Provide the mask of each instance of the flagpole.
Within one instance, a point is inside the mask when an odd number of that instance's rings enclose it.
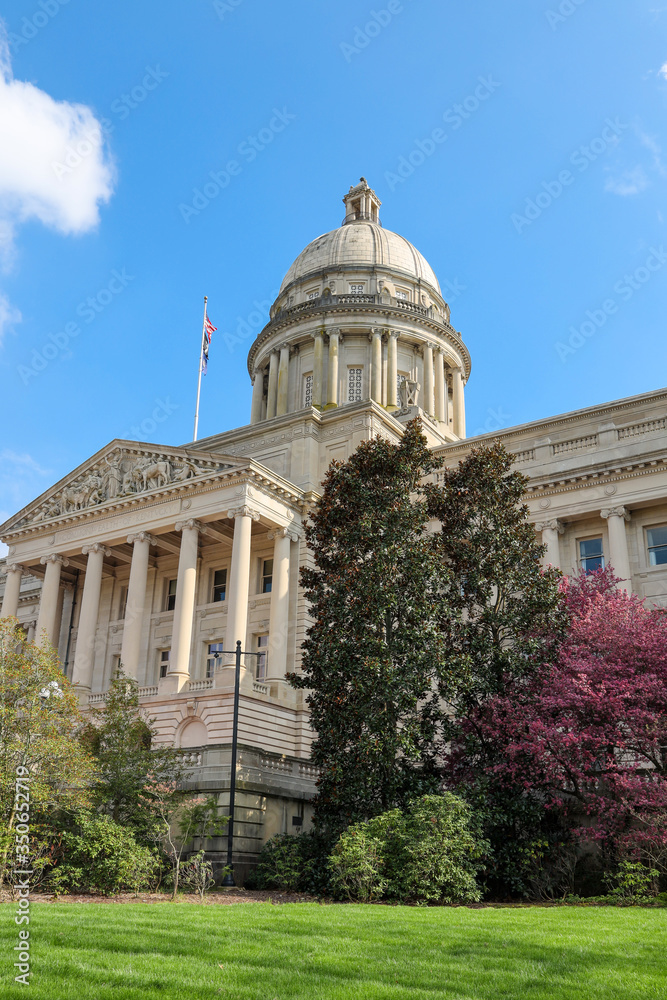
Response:
[[[199,416],[200,399],[202,375],[202,366],[204,351],[204,339],[206,335],[207,301],[207,296],[204,296],[204,308],[202,334],[200,349],[197,392],[196,401],[196,406],[194,424],[193,441],[197,440]]]

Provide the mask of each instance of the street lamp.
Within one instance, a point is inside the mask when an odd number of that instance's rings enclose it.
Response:
[[[231,757],[229,813],[227,843],[227,871],[221,883],[222,888],[232,888],[236,886],[233,874],[232,863],[234,828],[235,795],[236,789],[236,772],[239,706],[241,655],[261,657],[264,653],[243,653],[241,649],[241,640],[237,640],[235,655],[235,681]]]

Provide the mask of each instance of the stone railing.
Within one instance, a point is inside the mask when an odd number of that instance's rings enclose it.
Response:
[[[187,751],[182,753],[182,759],[185,766],[192,767],[196,767],[201,765],[202,755],[199,751]]]
[[[513,453],[513,463],[518,464],[534,460],[535,458],[535,449],[528,449],[520,452]]]
[[[89,695],[88,704],[89,706],[96,705],[100,705],[105,703],[107,699],[107,693],[97,693]]]
[[[269,686],[257,681],[253,681],[253,692],[258,694],[269,695]]]
[[[273,322],[283,319],[288,315],[292,316],[329,307],[367,305],[391,306],[406,312],[421,316],[434,318],[440,322],[445,322],[434,306],[428,307],[413,302],[392,297],[389,303],[381,294],[347,293],[336,295],[321,296],[290,306],[284,306],[273,318]],[[455,336],[460,339],[458,332],[452,329]]]
[[[552,454],[556,455],[596,446],[599,444],[599,439],[597,434],[587,436],[556,443],[551,446]]]
[[[188,692],[194,692],[212,689],[213,685],[213,678],[207,678],[199,680],[190,681],[188,685]]]
[[[299,775],[302,777],[313,780],[317,780],[319,778],[321,771],[317,766],[309,763],[301,763],[299,766]]]
[[[142,687],[138,689],[138,694],[140,698],[151,697],[158,695],[158,688],[157,684],[152,686]]]
[[[618,429],[618,439],[622,440],[660,430],[667,429],[667,417],[663,417]]]

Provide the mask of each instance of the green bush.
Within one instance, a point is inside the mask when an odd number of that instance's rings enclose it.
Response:
[[[469,805],[450,793],[423,796],[411,803],[405,813],[393,810],[365,822],[353,825],[341,835],[330,856],[329,863],[333,884],[337,892],[350,899],[367,900],[382,897],[414,901],[452,903],[477,901],[482,897],[476,878],[482,854],[489,847],[471,829],[472,814]]]
[[[77,819],[78,830],[66,832],[63,837],[64,859],[50,874],[48,880],[50,888],[57,892],[68,891],[92,891],[109,895],[124,890],[130,890],[136,893],[149,886],[160,868],[160,860],[155,850],[137,844],[132,831],[114,822],[109,816],[103,815],[80,814]]]
[[[603,874],[603,880],[610,890],[609,895],[622,902],[633,903],[642,903],[653,899],[657,893],[657,880],[660,873],[655,869],[650,869],[642,863],[625,860],[620,862],[616,872]]]
[[[270,839],[263,847],[259,856],[257,865],[247,878],[245,884],[246,888],[269,890],[296,891],[318,896],[329,895],[331,891],[330,876],[327,861],[333,845],[332,839],[316,831],[308,831],[297,835],[279,834]]]

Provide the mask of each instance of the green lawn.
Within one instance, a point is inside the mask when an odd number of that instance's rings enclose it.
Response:
[[[465,909],[299,904],[276,906],[265,904],[203,906],[179,904],[32,904],[31,911],[32,978],[29,995],[35,1000],[118,1000],[164,998],[256,1000],[315,1000],[409,1000],[413,998],[569,1000],[647,1000],[667,997],[667,910],[588,908]],[[0,994],[2,1000],[28,995],[24,987],[13,982],[14,904],[0,906],[2,944]]]

